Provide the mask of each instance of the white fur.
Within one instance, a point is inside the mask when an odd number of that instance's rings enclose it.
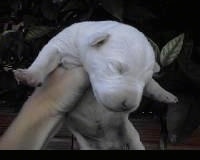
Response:
[[[143,34],[133,27],[116,22],[110,21],[105,21],[101,22],[85,22],[72,25],[61,32],[56,36],[43,48],[34,62],[27,70],[18,69],[15,73],[16,79],[27,83],[31,85],[36,85],[40,82],[43,82],[49,73],[56,69],[61,62],[65,68],[71,68],[82,65],[89,76],[95,98],[91,92],[87,93],[80,104],[70,112],[72,102],[79,93],[77,90],[73,91],[69,90],[63,90],[63,87],[70,86],[69,89],[77,88],[82,83],[77,83],[76,79],[70,79],[66,84],[62,81],[58,88],[48,90],[52,85],[46,86],[47,94],[43,99],[44,103],[39,104],[47,107],[47,109],[42,109],[41,116],[49,107],[58,112],[68,112],[67,122],[70,129],[76,137],[82,149],[110,149],[114,148],[121,149],[144,149],[139,137],[138,133],[128,120],[129,113],[137,109],[140,103],[143,94],[147,96],[166,103],[175,103],[179,100],[175,96],[165,90],[156,82],[152,78],[153,72],[159,71],[159,66],[156,64],[153,50],[150,44]],[[30,119],[26,118],[33,113],[34,107],[29,107],[32,109],[18,114],[20,121],[16,120],[13,126],[7,132],[4,137],[0,146],[5,146],[7,141],[9,145],[13,145],[12,137],[14,130],[20,126],[24,126],[22,130],[18,130],[18,135],[19,141],[12,146],[19,146],[24,147],[28,145],[36,148],[40,148],[50,132],[57,123],[58,119],[53,119],[51,123],[48,116],[44,124],[41,126],[42,119],[35,118]],[[31,127],[33,128],[32,138],[36,139],[35,143],[27,138],[21,144],[22,135],[27,136]],[[33,98],[29,102],[30,104],[34,103],[38,103],[38,98]],[[45,82],[43,88],[39,90],[38,97],[45,89]],[[32,126],[34,119],[39,126]],[[53,93],[55,99],[47,96]],[[50,83],[60,83],[58,79]],[[80,71],[80,78],[83,77],[84,73]],[[22,119],[28,124],[24,125]],[[34,111],[40,113],[40,109]],[[72,76],[75,72],[70,73]],[[39,134],[42,138],[38,138]]]
[[[66,68],[82,65],[88,74],[91,82],[94,94],[98,101],[108,108],[115,111],[134,110],[138,107],[142,96],[144,87],[147,82],[152,76],[155,63],[155,58],[153,50],[145,36],[136,29],[130,26],[112,21],[103,21],[101,22],[84,22],[75,24],[65,29],[52,39],[42,50],[37,58],[32,65],[28,68],[28,72],[32,74],[34,78],[29,80],[32,84],[36,84],[39,82],[43,82],[46,76],[57,67],[61,61]]]
[[[19,114],[15,120],[1,138],[0,143],[0,149],[41,149],[49,139],[59,130],[55,129],[60,126],[61,122],[65,121],[67,125],[77,139],[81,149],[87,150],[90,149],[102,149],[106,150],[111,149],[131,149],[143,150],[144,147],[140,140],[138,132],[130,122],[128,118],[129,116],[129,112],[112,112],[98,103],[90,90],[84,94],[81,101],[77,103],[88,85],[88,80],[87,75],[83,69],[79,67],[77,67],[71,70],[64,70],[63,68],[59,68],[52,74],[48,78],[42,86],[42,87],[36,89],[32,96],[27,100]],[[153,81],[150,81],[145,89],[152,93],[156,92],[156,96],[160,96],[162,97],[170,95],[170,94],[163,90],[158,84]],[[66,112],[68,116],[64,116]],[[72,104],[78,104],[75,106]]]
[[[45,143],[57,132],[60,125],[64,121],[77,140],[81,149],[86,150],[106,150],[110,149],[125,150],[133,150],[131,149],[143,150],[144,147],[140,140],[138,132],[130,122],[128,118],[129,114],[128,112],[112,112],[97,102],[91,90],[85,91],[89,84],[88,77],[84,70],[80,67],[77,67],[71,70],[65,70],[60,67],[48,77],[47,81],[41,87],[36,89],[32,96],[26,101],[17,117],[1,138],[0,143],[0,149],[10,149],[19,150],[24,149],[37,150],[45,147]],[[79,104],[75,102],[79,100]],[[78,104],[75,106],[71,104]],[[85,93],[83,97],[83,91]],[[80,100],[81,95],[82,99]]]

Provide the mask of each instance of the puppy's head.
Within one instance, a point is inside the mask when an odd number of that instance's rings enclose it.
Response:
[[[126,42],[113,36],[108,33],[96,33],[88,38],[84,55],[82,58],[84,68],[88,72],[90,80],[93,90],[95,96],[98,102],[102,104],[106,107],[114,111],[131,111],[135,110],[139,106],[143,93],[144,87],[148,80],[152,77],[153,71],[153,67],[147,65],[145,61],[146,57],[143,58],[140,54],[141,49],[138,49],[138,53],[134,53],[130,52],[131,48]]]

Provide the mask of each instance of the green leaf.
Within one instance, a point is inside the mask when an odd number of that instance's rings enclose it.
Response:
[[[170,41],[162,48],[160,56],[160,64],[163,66],[167,66],[169,65],[177,58],[181,51],[183,44],[184,38],[184,34],[181,34]]]
[[[26,40],[28,41],[42,37],[46,35],[51,32],[54,28],[53,27],[41,26],[32,26],[32,28],[31,26],[26,34],[25,39]]]
[[[150,43],[154,51],[156,60],[158,61],[156,62],[159,62],[160,50],[158,46],[154,41],[149,38],[148,39],[148,40]]]

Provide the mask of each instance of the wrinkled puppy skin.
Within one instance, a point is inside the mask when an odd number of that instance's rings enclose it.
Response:
[[[71,68],[77,66],[83,66],[89,76],[93,91],[98,102],[104,106],[111,110],[120,112],[121,111],[136,110],[140,103],[144,90],[146,95],[167,103],[177,103],[177,98],[163,89],[156,83],[152,80],[152,76],[156,69],[157,64],[155,60],[154,52],[150,44],[143,33],[142,33],[135,28],[124,24],[112,21],[101,21],[99,22],[85,22],[73,24],[62,31],[54,37],[45,45],[32,65],[27,69],[19,69],[14,72],[17,81],[20,81],[31,86],[38,86],[44,81],[48,74],[52,72],[61,63],[66,68]],[[159,92],[159,95],[154,95],[157,94],[155,91]]]

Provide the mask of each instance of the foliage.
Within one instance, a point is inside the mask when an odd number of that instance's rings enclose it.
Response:
[[[66,27],[73,23],[89,20],[114,20],[126,23],[134,26],[146,34],[155,51],[158,62],[162,67],[160,76],[156,77],[158,82],[170,91],[179,95],[185,94],[184,99],[188,99],[187,103],[181,100],[181,106],[184,107],[183,112],[176,112],[180,106],[174,105],[174,110],[169,107],[167,113],[167,124],[170,140],[170,135],[174,135],[178,136],[184,134],[187,126],[187,135],[191,134],[194,129],[199,125],[198,109],[193,109],[193,101],[190,97],[197,93],[200,88],[200,68],[199,64],[200,60],[200,36],[198,26],[193,18],[199,13],[188,12],[187,9],[189,7],[198,12],[195,3],[179,5],[179,9],[177,12],[177,4],[172,0],[158,0],[152,1],[146,0],[140,1],[124,0],[9,0],[5,1],[0,1],[0,66],[0,107],[20,107],[28,96],[30,95],[33,89],[22,85],[18,85],[14,79],[12,69],[28,67],[31,64],[44,44],[57,33]],[[146,107],[143,111],[150,110],[159,115],[166,115],[156,108],[154,102],[152,107]],[[179,123],[174,123],[176,117],[181,117]],[[188,118],[194,118],[196,123],[191,123]],[[173,142],[176,142],[172,136]],[[186,114],[190,111],[190,115]],[[163,46],[160,51],[160,46]],[[196,103],[200,104],[198,100]]]
[[[157,62],[163,67],[170,65],[170,64],[174,62],[173,61],[177,58],[181,51],[184,39],[184,34],[182,34],[178,36],[168,42],[161,50],[161,52],[157,44],[150,39],[149,40],[149,41],[151,44],[154,50],[156,57]]]

